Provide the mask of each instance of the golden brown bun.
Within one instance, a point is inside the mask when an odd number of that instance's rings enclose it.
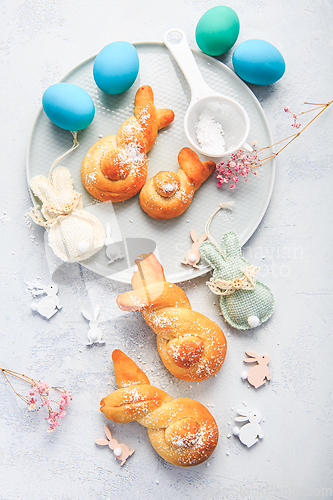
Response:
[[[181,215],[191,203],[194,193],[201,185],[212,173],[215,169],[216,165],[213,161],[201,161],[196,153],[186,146],[179,152],[178,161],[181,168],[176,173],[169,171],[162,171],[157,174],[146,183],[140,193],[139,199],[141,207],[147,214],[156,219],[170,219]]]
[[[167,369],[177,378],[188,381],[199,381],[207,379],[216,373],[221,367],[225,359],[227,347],[226,338],[218,325],[204,315],[192,310],[190,303],[184,291],[175,284],[166,282],[164,277],[163,268],[152,252],[151,254],[142,256],[136,260],[138,271],[134,273],[132,280],[133,291],[129,291],[121,294],[117,297],[117,303],[120,309],[128,311],[140,311],[146,322],[157,335],[157,347],[162,360]]]
[[[127,374],[128,380],[122,377],[120,388],[101,400],[101,410],[107,418],[115,422],[126,422],[137,421],[148,429],[148,435],[152,445],[160,456],[173,465],[186,467],[197,465],[208,459],[216,447],[218,440],[218,429],[215,420],[208,410],[200,402],[187,398],[180,398],[174,399],[162,390],[152,386],[143,371],[127,356],[121,350],[115,350],[112,355],[114,363],[115,373]]]
[[[152,88],[147,85],[139,88],[135,96],[134,109],[134,116],[129,117],[119,128],[117,135],[110,135],[99,140],[91,147],[83,160],[81,167],[81,178],[84,186],[90,194],[101,201],[108,201],[117,202],[129,199],[138,193],[145,183],[147,175],[147,161],[146,154],[152,147],[156,139],[158,130],[170,124],[174,118],[174,111],[167,109],[155,109]]]

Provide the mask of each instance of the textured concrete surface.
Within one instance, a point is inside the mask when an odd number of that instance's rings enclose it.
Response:
[[[4,381],[0,380],[0,499],[64,500],[182,498],[195,498],[251,500],[255,498],[295,500],[332,497],[332,362],[331,358],[332,280],[330,246],[332,238],[332,109],[328,109],[277,158],[275,185],[269,206],[257,230],[243,248],[244,255],[260,268],[259,278],[271,287],[276,299],[276,310],[268,322],[251,332],[238,332],[227,326],[219,314],[217,302],[205,285],[205,276],[181,284],[191,300],[192,307],[216,321],[227,334],[228,352],[225,363],[217,376],[197,385],[175,380],[165,369],[156,351],[155,336],[138,313],[121,313],[115,303],[116,294],[130,287],[100,277],[77,264],[63,267],[56,276],[62,309],[48,321],[30,310],[31,297],[26,284],[38,278],[47,285],[51,280],[44,250],[44,230],[30,222],[26,214],[31,205],[26,179],[26,157],[29,140],[43,91],[80,63],[112,41],[162,41],[164,32],[173,27],[183,28],[192,47],[197,48],[194,35],[196,24],[203,12],[220,3],[214,0],[150,0],[136,1],[12,0],[0,4],[1,105],[0,136],[1,165],[0,204],[1,283],[0,292],[1,316],[0,365],[59,386],[65,385],[73,395],[67,416],[53,434],[48,434],[43,412],[29,412]],[[228,4],[240,16],[241,30],[236,45],[249,38],[261,38],[274,44],[285,57],[287,69],[281,81],[266,87],[249,86],[264,109],[275,141],[292,133],[290,118],[283,110],[286,105],[296,112],[305,110],[304,102],[326,102],[332,99],[333,20],[331,0],[253,0],[246,2],[236,0]],[[109,425],[113,436],[137,451],[122,468],[108,448],[95,446],[95,439],[104,437],[104,417],[99,410],[99,400],[115,388],[111,355],[113,348],[121,348],[145,370],[152,384],[161,387],[174,397],[181,395],[197,399],[209,408],[218,422],[220,437],[218,447],[207,463],[188,469],[177,468],[163,461],[151,447],[145,429],[137,423]],[[248,450],[231,433],[237,408],[261,411],[264,439]],[[245,350],[270,354],[271,381],[257,391],[241,380]],[[97,303],[101,306],[101,324],[106,342],[105,347],[86,348],[88,326],[80,311],[82,306]],[[219,59],[232,69],[232,49]],[[16,389],[26,393],[25,386],[17,384]],[[305,125],[309,114],[300,118]]]

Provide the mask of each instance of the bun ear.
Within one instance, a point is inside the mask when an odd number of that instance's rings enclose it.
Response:
[[[236,232],[232,231],[227,231],[229,232],[225,233],[222,239],[221,247],[223,251],[225,258],[227,259],[232,256],[233,257],[237,257],[242,258],[241,251],[241,249],[238,236]]]
[[[208,241],[201,243],[199,247],[199,252],[213,269],[220,269],[224,267],[225,266],[225,262],[223,257],[219,250],[218,250],[212,242]]]

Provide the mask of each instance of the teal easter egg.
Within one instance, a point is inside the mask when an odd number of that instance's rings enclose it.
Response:
[[[44,93],[42,99],[42,105],[45,113],[52,122],[59,127],[71,131],[79,131],[89,126],[93,120],[95,115],[95,106],[89,94],[84,90],[76,85],[69,83],[62,82],[50,86]]]
[[[97,86],[104,92],[108,94],[119,94],[124,92],[130,88],[136,79],[139,71],[139,59],[138,54],[135,48],[131,43],[123,41],[118,41],[110,44],[103,48],[98,54],[95,59],[93,67],[93,76]]]
[[[202,51],[207,54],[212,56],[216,56],[224,54],[233,46],[237,39],[240,27],[239,19],[235,11],[229,7],[225,6],[217,6],[208,10],[200,19],[196,27],[195,35],[197,44]]]
[[[283,75],[285,71],[285,61],[278,49],[268,42],[258,39],[252,39],[243,42],[235,48],[232,59],[234,69],[238,76],[249,83],[257,85],[269,85],[279,80]]]

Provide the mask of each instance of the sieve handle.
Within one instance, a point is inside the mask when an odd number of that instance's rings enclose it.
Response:
[[[191,102],[198,100],[204,96],[217,94],[208,85],[203,78],[190,48],[185,34],[182,30],[176,29],[171,29],[164,34],[164,43],[171,52],[183,73],[188,83],[191,90]]]

